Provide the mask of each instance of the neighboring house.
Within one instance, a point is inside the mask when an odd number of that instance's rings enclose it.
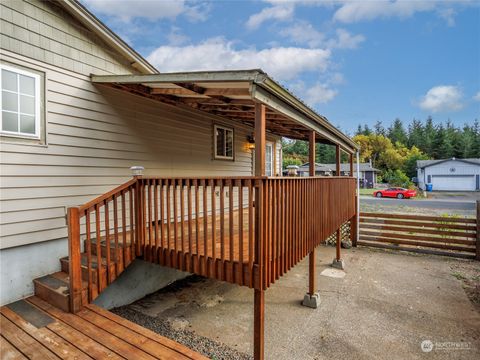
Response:
[[[360,177],[359,175],[360,182],[360,186],[363,187],[373,188],[377,182],[377,174],[379,170],[372,167],[371,163],[359,163]],[[336,176],[336,164],[324,164],[316,163],[315,166],[316,169],[315,174],[321,176]],[[299,167],[298,172],[299,176],[309,176],[309,164],[308,162]],[[349,176],[350,169],[349,164],[342,163],[340,164],[341,176]],[[355,163],[354,168],[354,172],[353,176],[357,178],[357,168]]]
[[[417,176],[419,188],[426,190],[426,184],[432,184],[432,191],[476,191],[480,190],[480,158],[462,159],[450,158],[452,159],[432,160],[421,160],[417,161]]]

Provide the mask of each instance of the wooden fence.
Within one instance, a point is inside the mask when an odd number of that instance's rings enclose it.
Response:
[[[360,213],[360,224],[358,245],[432,254],[475,259],[480,260],[480,202],[477,202],[477,218],[472,218],[392,214],[372,213],[364,212]]]

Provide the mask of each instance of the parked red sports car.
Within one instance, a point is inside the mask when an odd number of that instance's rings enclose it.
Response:
[[[400,199],[407,198],[415,197],[416,195],[416,191],[403,188],[386,188],[388,189],[375,191],[373,195],[378,198],[385,197],[391,197]]]

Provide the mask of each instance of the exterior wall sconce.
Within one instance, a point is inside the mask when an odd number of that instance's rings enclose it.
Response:
[[[248,149],[252,150],[255,149],[255,140],[253,135],[249,135],[248,137],[247,135],[248,146],[247,144]]]
[[[143,175],[144,167],[142,166],[132,166],[130,169],[132,173],[133,176],[141,176]]]
[[[287,166],[288,176],[292,176],[294,177],[298,176],[298,173],[299,167],[295,165],[289,165]]]

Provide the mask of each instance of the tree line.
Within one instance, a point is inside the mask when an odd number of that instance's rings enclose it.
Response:
[[[359,125],[355,135],[371,135],[369,134],[381,135],[391,140],[393,144],[400,143],[405,146],[410,147],[414,146],[431,159],[458,158],[476,158],[480,157],[480,125],[478,120],[474,120],[471,124],[466,124],[462,127],[456,127],[449,119],[444,126],[444,123],[435,124],[432,118],[428,117],[425,122],[415,119],[405,128],[403,122],[397,118],[389,128],[385,128],[380,120],[377,122],[372,129],[367,125]]]
[[[416,160],[440,159],[456,157],[457,158],[480,158],[480,126],[478,119],[461,127],[456,127],[451,121],[435,124],[430,116],[424,121],[415,119],[406,126],[400,119],[396,119],[389,128],[385,128],[380,120],[371,128],[367,125],[359,125],[353,139],[360,147],[360,162],[366,162],[371,161],[373,166],[380,171],[379,179],[396,186],[411,186],[411,179],[416,176]],[[308,161],[308,142],[284,140],[284,167],[291,164],[300,165]],[[335,147],[331,145],[318,144],[316,148],[316,162],[323,163],[335,163]],[[346,154],[342,161],[347,161]]]

